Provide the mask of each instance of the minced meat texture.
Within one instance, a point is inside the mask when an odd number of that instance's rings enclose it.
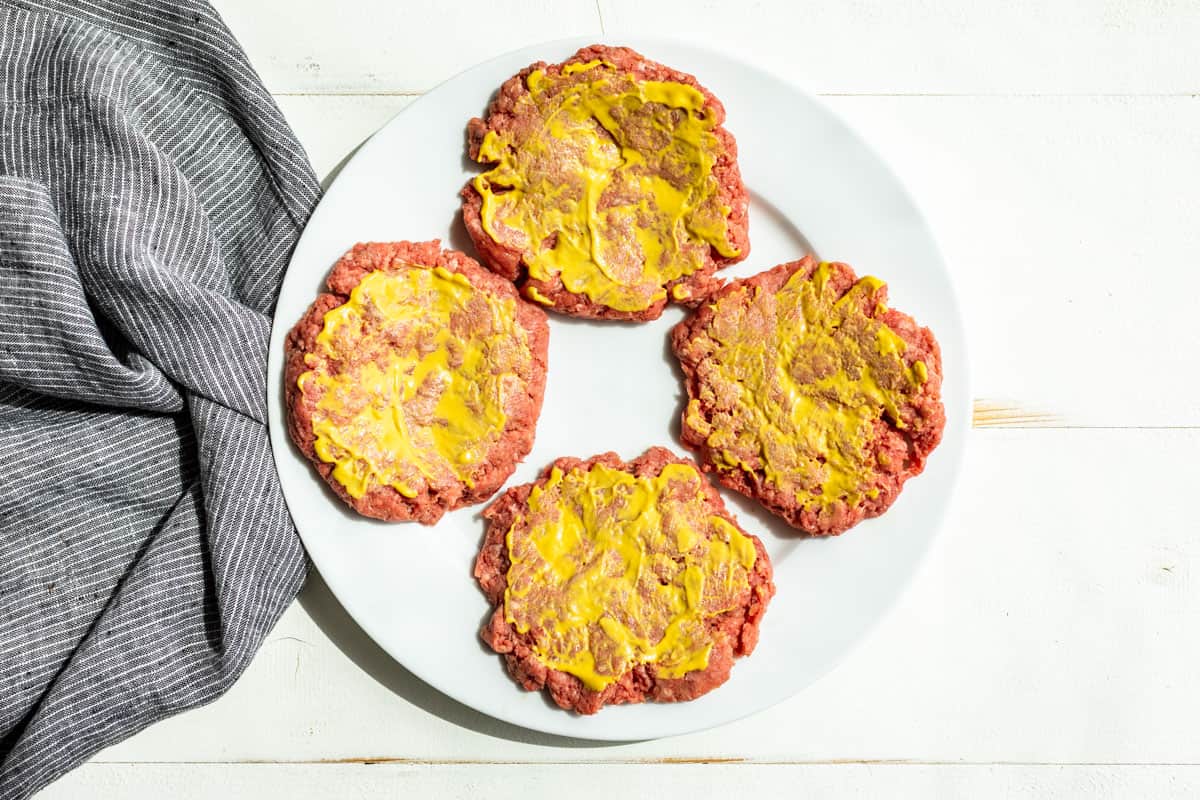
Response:
[[[721,483],[757,500],[798,529],[816,535],[840,534],[864,518],[880,515],[894,502],[907,479],[922,472],[927,457],[940,441],[946,418],[940,395],[942,357],[932,333],[907,315],[886,306],[886,285],[874,278],[858,279],[847,264],[820,263],[810,256],[727,285],[672,331],[672,346],[684,372],[689,401],[682,420],[682,438]]]

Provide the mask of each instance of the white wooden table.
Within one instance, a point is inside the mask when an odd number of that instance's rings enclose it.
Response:
[[[1195,0],[1013,0],[991,3],[926,0],[823,2],[815,0],[459,0],[221,0],[218,4],[324,176],[412,98],[477,61],[541,40],[621,30],[686,36],[740,54],[822,95],[885,155],[929,215],[957,281],[971,338],[976,417],[959,494],[933,553],[898,606],[840,668],[787,703],[734,725],[670,740],[613,746],[554,740],[482,717],[418,682],[371,644],[315,577],[274,631],[244,678],[220,702],[158,725],[102,754],[43,793],[44,798],[481,797],[746,796],[746,790],[801,797],[1139,797],[1200,794],[1200,527],[1191,510],[1200,490],[1200,321],[1200,3]]]

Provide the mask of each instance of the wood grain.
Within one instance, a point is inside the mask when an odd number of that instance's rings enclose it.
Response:
[[[696,798],[746,795],[823,797],[1180,797],[1200,795],[1200,748],[1193,734],[1200,703],[1193,667],[1200,652],[1200,556],[1190,504],[1200,439],[1200,379],[1190,360],[1200,344],[1191,301],[1200,291],[1200,147],[1200,5],[1190,0],[1024,0],[986,5],[920,0],[819,3],[814,0],[665,0],[497,0],[491,3],[283,0],[215,0],[326,178],[358,144],[423,91],[482,59],[543,39],[662,29],[740,54],[817,92],[881,152],[925,209],[956,279],[970,336],[976,424],[959,491],[943,534],[910,590],[882,625],[834,672],[788,703],[718,730],[662,741],[610,746],[540,736],[481,716],[426,687],[377,650],[315,578],[227,698],[159,725],[111,749],[42,794],[44,798],[435,797],[611,797],[641,789]],[[904,309],[906,288],[892,285],[893,304]]]
[[[990,428],[1001,427],[1016,428],[1045,427],[1061,427],[1062,418],[1056,414],[1022,407],[1017,401],[978,399],[974,401],[972,423],[974,428]]]

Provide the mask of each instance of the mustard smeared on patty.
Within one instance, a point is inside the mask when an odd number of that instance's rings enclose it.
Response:
[[[745,287],[716,299],[711,324],[689,347],[705,356],[699,395],[689,400],[685,423],[705,437],[719,470],[761,472],[776,488],[792,494],[800,507],[821,510],[841,501],[851,506],[877,493],[870,483],[878,468],[870,443],[882,419],[903,430],[900,408],[920,391],[928,376],[925,363],[905,361],[906,342],[879,318],[887,309],[872,299],[883,284],[874,277],[860,278],[841,298],[830,282],[830,266],[822,262],[808,276],[799,270],[775,293]]]
[[[532,359],[525,332],[516,322],[516,302],[475,289],[466,277],[440,267],[432,269],[413,266],[394,272],[372,271],[354,288],[347,302],[327,312],[314,352],[305,356],[309,370],[299,377],[300,390],[317,397],[311,420],[319,459],[334,464],[333,476],[354,499],[375,487],[388,485],[410,498],[426,487],[451,478],[473,487],[473,471],[505,430],[505,401],[516,373]]]
[[[478,161],[494,165],[473,182],[482,199],[481,222],[491,239],[521,252],[530,277],[544,281],[558,276],[568,291],[620,312],[642,311],[665,297],[667,284],[703,269],[713,249],[726,258],[740,254],[729,238],[726,221],[731,210],[720,202],[720,186],[712,170],[723,150],[713,130],[717,124],[700,91],[684,83],[637,80],[603,60],[567,65],[556,75],[538,69],[527,77],[528,95],[522,97],[516,115],[523,122],[503,131],[489,130],[479,148]]]
[[[740,605],[749,591],[749,573],[758,556],[752,540],[723,518],[711,513],[697,469],[671,462],[656,477],[642,477],[600,464],[564,472],[555,466],[546,482],[530,492],[524,514],[507,533],[506,544],[510,562],[504,599],[506,620],[522,633],[535,632],[534,654],[547,666],[577,676],[590,690],[601,691],[638,664],[654,664],[660,678],[677,678],[707,666],[713,642],[706,621]]]

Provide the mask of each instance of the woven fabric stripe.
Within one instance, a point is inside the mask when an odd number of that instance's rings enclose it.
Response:
[[[0,464],[0,685],[0,799],[25,798],[93,753],[169,715],[214,700],[237,678],[302,584],[306,563],[278,487],[265,429],[266,346],[276,295],[288,258],[320,193],[306,156],[228,30],[210,6],[196,0],[0,0]]]

